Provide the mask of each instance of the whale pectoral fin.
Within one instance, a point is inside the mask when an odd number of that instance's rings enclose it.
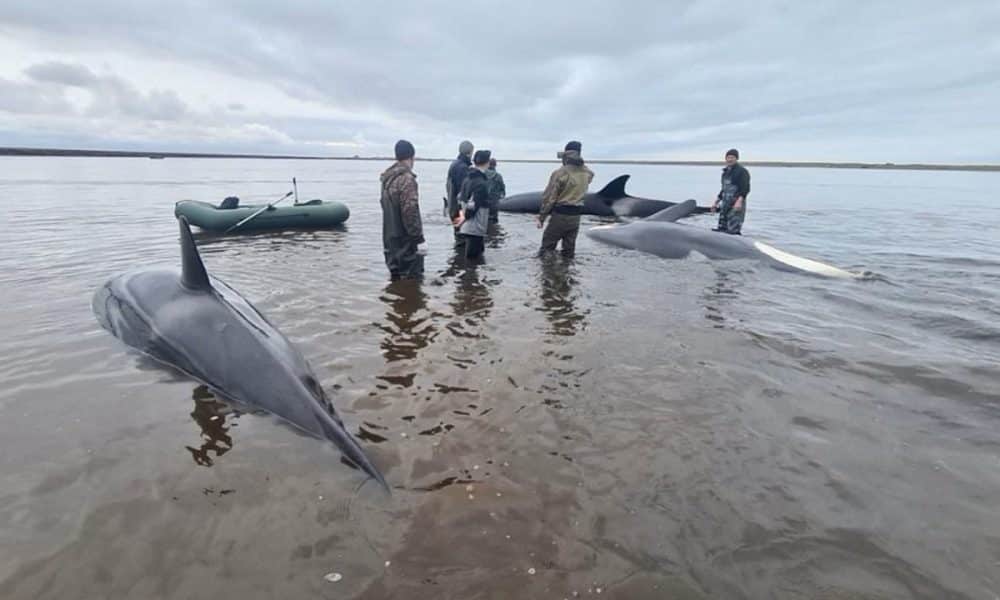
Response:
[[[185,287],[192,289],[211,289],[211,284],[207,272],[202,261],[187,220],[183,215],[178,218],[180,233],[181,254],[182,262],[182,282]]]
[[[625,190],[625,186],[630,177],[629,173],[617,177],[610,182],[596,194],[607,201],[612,201],[627,196]]]
[[[688,216],[694,212],[697,207],[695,199],[690,199],[683,202],[667,208],[655,213],[647,218],[643,219],[644,221],[665,222],[675,222],[680,219]]]

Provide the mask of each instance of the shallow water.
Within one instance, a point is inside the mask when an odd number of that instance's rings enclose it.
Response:
[[[980,199],[1000,182],[994,173],[755,169],[747,232],[783,250],[878,276],[874,281],[830,280],[779,272],[752,262],[670,261],[599,245],[581,234],[578,258],[570,264],[533,258],[540,235],[528,215],[505,215],[483,266],[469,271],[454,263],[440,201],[445,163],[417,163],[429,244],[427,281],[389,284],[381,259],[377,175],[385,165],[373,162],[0,158],[0,185],[6,222],[0,241],[0,276],[4,300],[0,364],[0,598],[299,598],[557,598],[598,595],[615,598],[995,598],[1000,595],[1000,237],[1000,206]],[[90,310],[90,295],[109,276],[140,265],[178,265],[173,203],[180,199],[263,201],[283,195],[295,174],[301,196],[337,199],[350,205],[352,216],[344,230],[198,237],[207,269],[242,292],[302,349],[343,416],[395,489],[389,498],[341,463],[335,449],[263,417],[235,413],[194,383],[137,357],[99,327]],[[715,194],[717,168],[596,165],[595,186],[630,171],[632,194],[676,200]],[[541,188],[551,165],[501,165],[511,193]]]

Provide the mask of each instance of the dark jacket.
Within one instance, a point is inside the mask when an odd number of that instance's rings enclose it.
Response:
[[[467,175],[462,187],[460,195],[460,201],[464,211],[466,219],[472,218],[479,209],[488,209],[492,208],[492,201],[489,182],[487,175],[475,167],[472,167],[467,170]]]
[[[738,162],[732,165],[728,165],[723,169],[722,178],[723,180],[728,177],[737,188],[734,198],[741,195],[745,200],[750,192],[750,172]],[[719,196],[721,198],[721,190]]]
[[[488,232],[491,201],[490,196],[489,183],[486,174],[473,167],[469,171],[463,186],[460,198],[465,220],[459,230],[461,234],[484,237]]]
[[[485,172],[489,185],[491,203],[490,207],[492,212],[498,209],[500,201],[506,196],[506,192],[505,183],[501,174],[497,170],[490,169]]]
[[[416,176],[408,166],[398,162],[383,172],[380,178],[382,189],[380,201],[383,213],[383,240],[385,249],[389,249],[393,240],[405,238],[417,244],[423,243],[422,223],[418,200],[418,191]]]
[[[458,215],[459,209],[459,195],[464,181],[472,164],[471,160],[468,156],[460,154],[451,164],[448,171],[446,181],[446,187],[449,217],[453,219]]]

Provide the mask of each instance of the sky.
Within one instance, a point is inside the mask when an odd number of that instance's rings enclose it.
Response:
[[[747,160],[1000,163],[1000,1],[782,1],[654,0],[457,2],[317,0],[186,1],[100,0],[55,3],[0,0],[0,146],[361,156],[388,156],[397,138],[412,140],[420,157],[453,157],[462,138],[493,151],[498,158],[553,158],[568,139],[582,140],[585,158],[717,160],[732,146]]]

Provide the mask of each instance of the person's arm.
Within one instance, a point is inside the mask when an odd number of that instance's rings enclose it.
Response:
[[[718,211],[721,201],[722,196],[722,192],[721,187],[711,207],[711,212],[715,212]]]
[[[499,192],[499,196],[501,199],[506,197],[506,189],[504,180],[501,174],[497,172],[496,176],[497,180],[497,185]]]
[[[543,225],[545,220],[552,210],[557,199],[565,186],[565,182],[561,170],[557,170],[551,175],[547,186],[543,193],[541,205],[538,217],[538,224],[540,228]]]
[[[417,183],[414,177],[404,175],[401,179],[399,196],[402,225],[408,235],[417,239],[418,244],[424,243],[424,238],[422,230],[422,221],[420,213],[418,196],[419,196]]]
[[[491,209],[491,197],[489,183],[485,180],[477,180],[477,183],[471,193],[472,200],[475,206],[475,212],[482,208]]]
[[[742,169],[737,186],[736,198],[733,206],[735,210],[740,210],[743,208],[745,199],[750,191],[750,174],[746,169]]]
[[[449,193],[449,213],[452,218],[455,218],[460,210],[459,201],[466,168],[464,164],[458,163],[453,163],[448,173],[449,184],[450,188]]]

